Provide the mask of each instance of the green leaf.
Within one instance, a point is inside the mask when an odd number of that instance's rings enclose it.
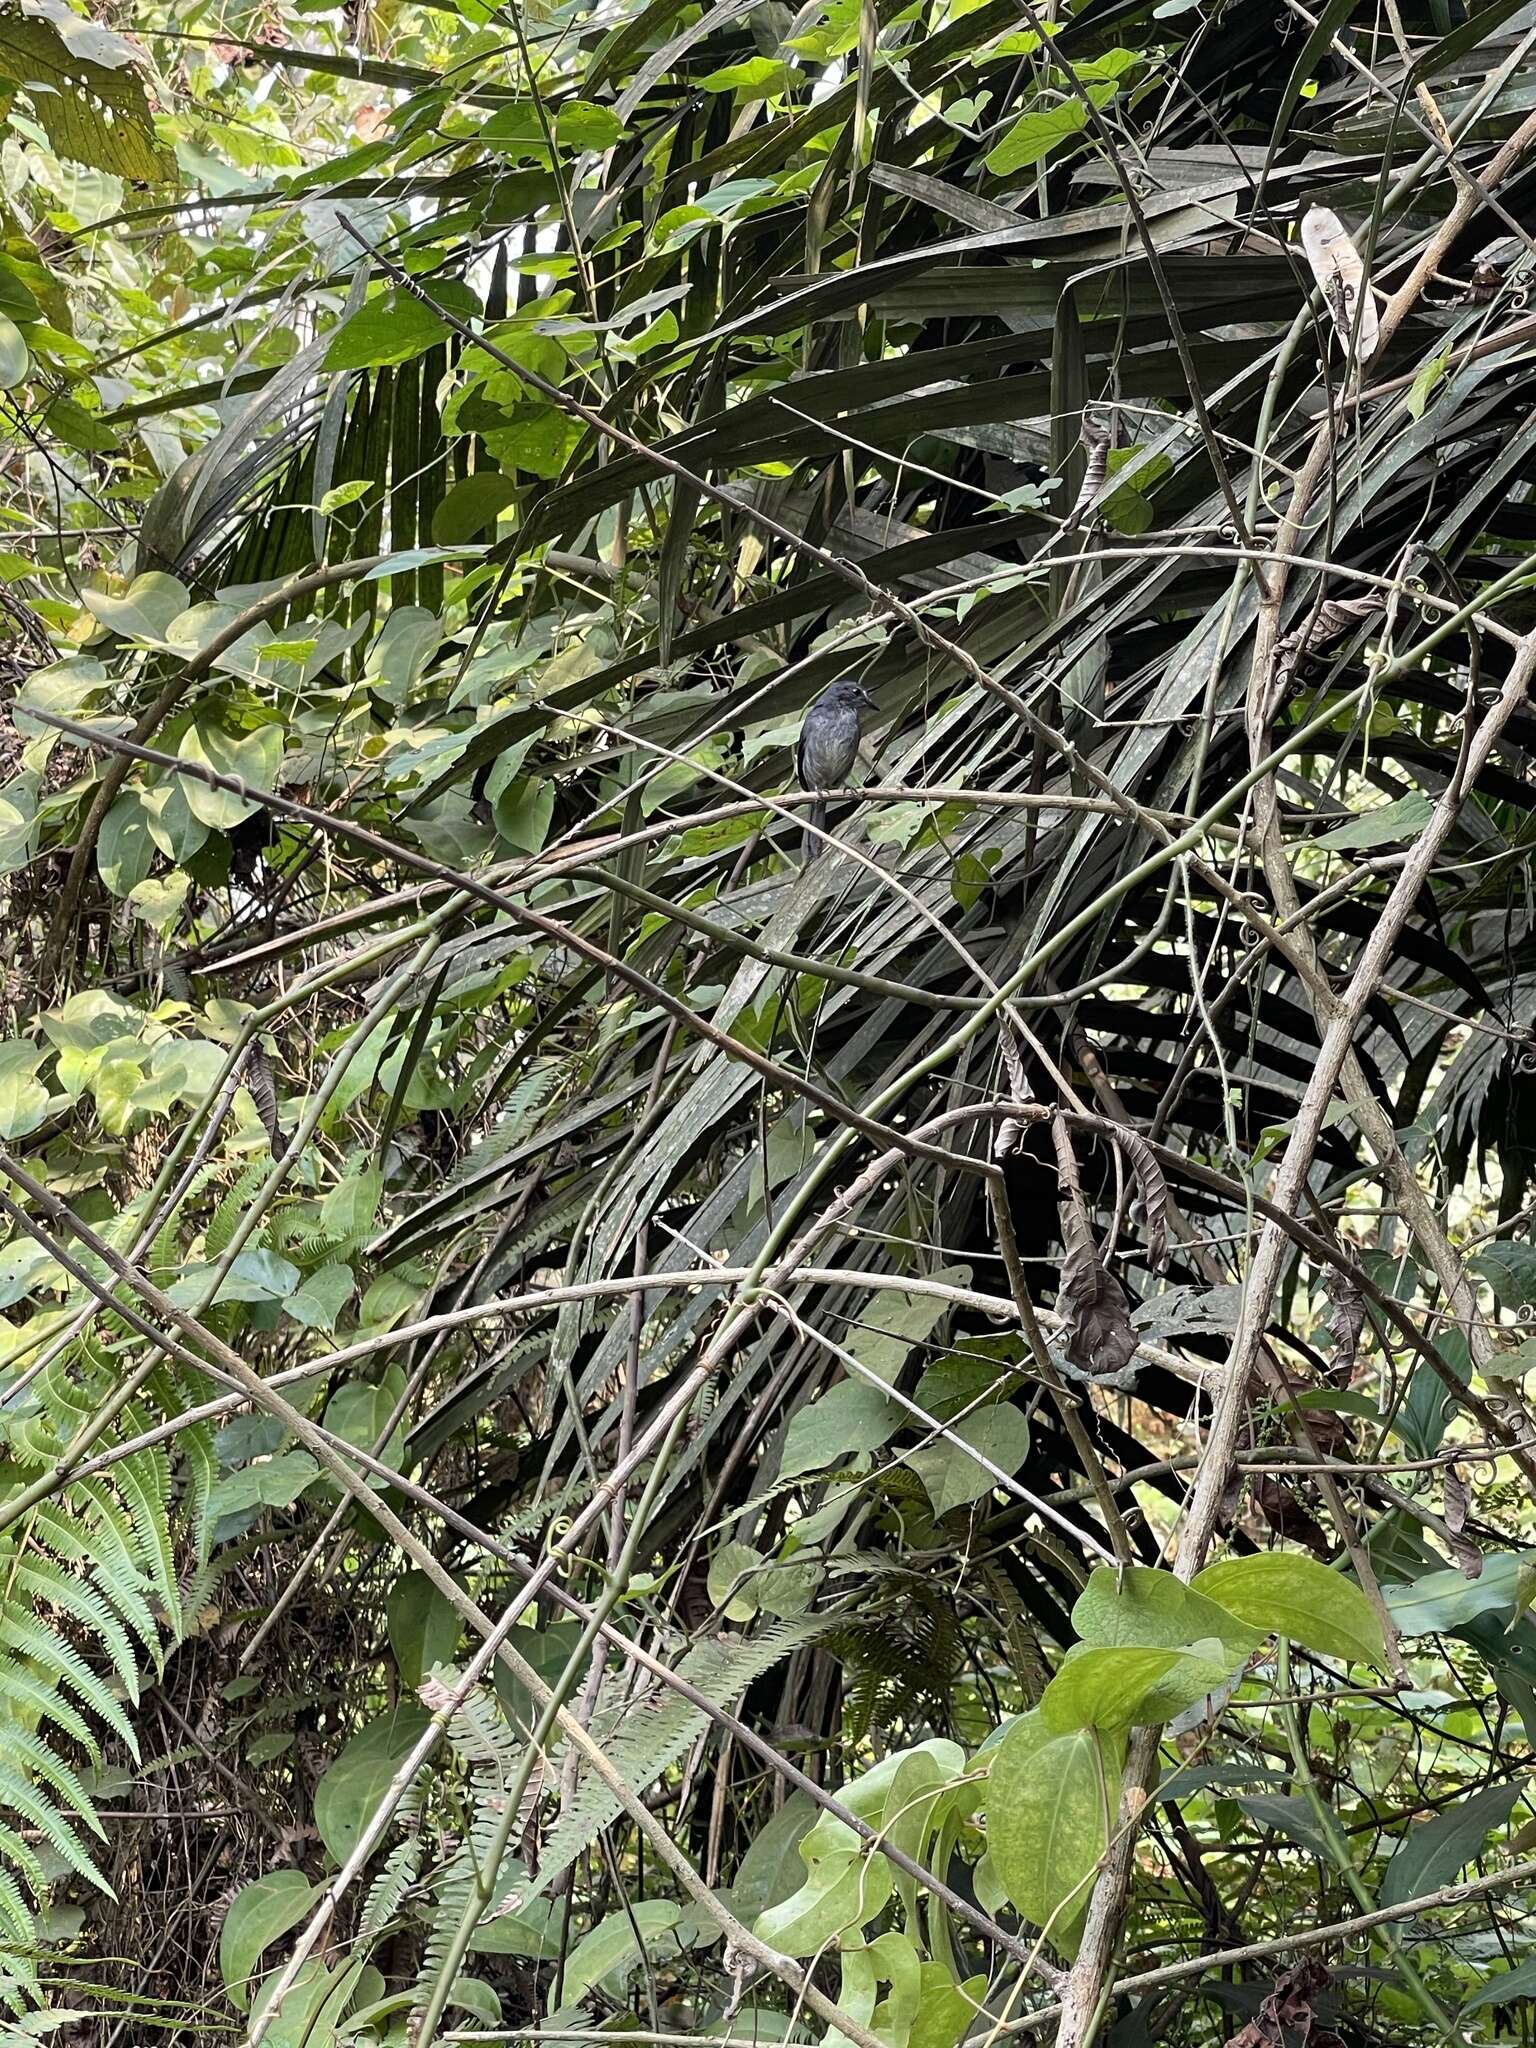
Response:
[[[960,1443],[942,1438],[911,1453],[907,1461],[923,1483],[938,1517],[978,1500],[996,1488],[999,1480],[969,1453],[975,1452],[1011,1477],[1026,1458],[1030,1442],[1029,1426],[1023,1412],[1006,1401],[977,1411],[947,1426]]]
[[[1282,1551],[1224,1559],[1198,1573],[1192,1587],[1254,1627],[1281,1635],[1318,1654],[1381,1665],[1386,1653],[1380,1620],[1359,1587],[1315,1559]]]
[[[995,1871],[1016,1908],[1038,1926],[1049,1929],[1053,1944],[1068,1950],[1088,1903],[1093,1875],[1108,1845],[1107,1814],[1118,1792],[1119,1756],[1093,1728],[1058,1735],[1036,1709],[1011,1723],[990,1758],[985,1805],[988,1851]]]
[[[124,637],[164,645],[169,627],[190,605],[190,594],[176,577],[156,570],[137,576],[121,596],[88,588],[81,593],[86,607],[103,626]]]
[[[321,1202],[320,1219],[322,1230],[332,1238],[356,1238],[364,1236],[371,1228],[376,1218],[384,1187],[384,1175],[378,1168],[365,1164],[350,1172],[327,1193]]]
[[[314,1822],[325,1847],[337,1865],[346,1862],[402,1761],[428,1727],[429,1715],[412,1700],[378,1717],[351,1739],[324,1773],[315,1790],[313,1806]]]
[[[1246,1626],[1223,1606],[1184,1585],[1169,1572],[1145,1566],[1115,1567],[1097,1566],[1073,1608],[1071,1619],[1079,1637],[1086,1643],[1107,1646],[1143,1646],[1179,1648],[1210,1638],[1219,1640],[1230,1663],[1240,1662],[1261,1647],[1266,1631]]]
[[[564,1997],[573,2003],[602,1981],[611,1996],[617,1996],[627,1973],[642,1961],[642,1941],[646,1952],[678,1946],[665,1940],[683,1919],[682,1908],[670,1899],[635,1900],[608,1916],[577,1944],[567,1960],[563,1983]],[[550,1986],[551,2010],[555,2004],[556,1984]]]
[[[150,819],[136,790],[127,789],[116,798],[102,822],[97,843],[97,867],[109,890],[118,898],[125,898],[145,880],[155,857],[156,847],[150,831]]]
[[[349,370],[394,365],[410,361],[447,339],[452,330],[443,319],[403,286],[391,287],[368,301],[334,333],[322,364],[326,370]],[[479,303],[469,289],[456,281],[434,278],[427,287],[432,297],[460,319],[470,320],[480,312]]]
[[[182,760],[238,779],[256,789],[269,791],[274,788],[283,753],[283,727],[266,723],[244,737],[235,737],[214,724],[197,724],[187,729],[176,751]],[[214,787],[194,777],[182,777],[186,802],[192,816],[214,831],[227,831],[260,808],[259,803],[229,790]]]
[[[254,1509],[287,1507],[317,1478],[320,1468],[307,1453],[291,1450],[233,1471],[215,1485],[210,1494],[206,1517],[212,1525],[227,1517],[240,1515]]]
[[[1184,1648],[1074,1646],[1045,1690],[1038,1709],[1051,1728],[1062,1733],[1090,1726],[1113,1730],[1168,1721],[1221,1688],[1235,1666],[1213,1639]]]
[[[302,1872],[290,1869],[270,1872],[245,1886],[229,1905],[219,1937],[219,1972],[233,2002],[243,2011],[249,2008],[251,1980],[264,1950],[308,1916],[315,1891]]]
[[[296,1290],[283,1299],[283,1314],[304,1327],[333,1330],[340,1315],[355,1291],[356,1281],[351,1267],[339,1261],[331,1261],[305,1276]]]
[[[847,1347],[858,1361],[887,1383],[894,1383],[914,1345],[929,1338],[947,1312],[948,1304],[938,1296],[927,1294],[904,1294],[898,1289],[885,1289],[863,1310],[857,1327],[847,1340]],[[944,1284],[966,1287],[971,1283],[971,1268],[965,1264],[937,1268],[929,1277]]]
[[[403,1684],[413,1693],[433,1667],[452,1661],[464,1627],[458,1613],[423,1571],[413,1569],[395,1578],[386,1601],[386,1619],[390,1643]]]
[[[1489,1612],[1513,1611],[1523,1558],[1513,1552],[1486,1554],[1479,1578],[1470,1581],[1460,1570],[1450,1568],[1428,1571],[1407,1583],[1384,1584],[1383,1595],[1396,1630],[1405,1637],[1455,1631]]]
[[[514,782],[493,804],[493,816],[498,834],[506,844],[521,852],[534,853],[542,851],[553,818],[555,795],[554,783],[542,779],[523,777]]]
[[[756,1576],[764,1566],[762,1554],[747,1544],[733,1541],[720,1546],[712,1556],[707,1574],[707,1592],[713,1607],[723,1607],[727,1619],[738,1623],[750,1620],[759,1609],[758,1580]]]
[[[1536,1304],[1536,1247],[1516,1242],[1491,1244],[1469,1262],[1469,1267],[1487,1282],[1501,1307],[1514,1311]],[[1490,1369],[1499,1369],[1496,1360]]]
[[[500,512],[517,499],[519,488],[515,480],[499,470],[480,470],[461,479],[451,487],[432,516],[432,538],[444,545],[474,540],[481,532],[493,527]]]
[[[813,1402],[797,1410],[788,1426],[779,1465],[779,1477],[786,1481],[808,1472],[835,1468],[850,1457],[868,1454],[882,1447],[901,1426],[904,1412],[878,1388],[862,1380],[846,1379]]]
[[[1303,1794],[1240,1796],[1234,1803],[1259,1828],[1276,1832],[1306,1849],[1326,1866],[1332,1864],[1334,1852],[1329,1834],[1309,1800]]]
[[[26,88],[32,111],[57,156],[133,182],[154,182],[174,174],[175,158],[157,138],[133,47],[126,39],[76,14],[61,0],[34,0],[27,12],[13,8],[0,12],[0,74]]]
[[[390,1367],[378,1385],[358,1380],[342,1386],[330,1399],[325,1412],[325,1428],[348,1443],[378,1457],[384,1463],[398,1467],[404,1454],[404,1420],[397,1422],[383,1446],[379,1444],[392,1412],[405,1388],[404,1372],[398,1367]],[[382,1484],[376,1477],[371,1483]]]
[[[1434,806],[1429,797],[1416,792],[1365,813],[1313,839],[1311,845],[1335,849],[1359,849],[1412,840],[1419,836],[1432,817]]]
[[[1488,2006],[1500,2006],[1536,1996],[1536,1955],[1512,1969],[1499,1972],[1489,1978],[1464,2000],[1460,2008],[1461,2017]]]
[[[0,312],[0,389],[12,389],[27,376],[30,365],[30,356],[26,341],[20,329],[8,315]]]
[[[728,1897],[735,1915],[749,1925],[771,1907],[780,1904],[799,1888],[805,1868],[798,1852],[798,1845],[817,1817],[819,1810],[806,1793],[792,1790],[784,1804],[756,1833],[739,1866]]]
[[[1404,397],[1404,409],[1413,420],[1417,421],[1422,417],[1431,395],[1446,373],[1450,365],[1451,347],[1447,345],[1421,365]]]
[[[611,108],[581,100],[565,102],[559,109],[556,121],[556,136],[562,147],[585,151],[605,151],[625,132],[625,123]]]
[[[757,56],[717,69],[696,81],[698,89],[707,92],[731,92],[763,98],[785,91],[795,75],[784,61],[761,56]]]
[[[1454,1881],[1462,1869],[1478,1855],[1488,1834],[1504,1825],[1524,1786],[1518,1782],[1488,1785],[1428,1821],[1412,1823],[1388,1862],[1380,1890],[1380,1904],[1388,1907],[1433,1892]]]
[[[1023,113],[985,158],[986,168],[996,176],[1006,176],[1039,163],[1063,142],[1082,131],[1086,123],[1086,113],[1079,99],[1067,99],[1054,106]]]
[[[329,489],[322,495],[317,509],[324,517],[365,497],[374,487],[373,480],[366,478],[358,478]]]
[[[0,1042],[0,1137],[11,1139],[26,1136],[44,1121],[50,1097],[48,1089],[36,1079],[36,1071],[46,1054],[44,1050],[23,1041]]]
[[[809,1957],[836,1941],[840,1935],[864,1927],[882,1911],[894,1888],[891,1865],[876,1852],[866,1852],[859,1837],[835,1817],[823,1814],[799,1842],[799,1854],[807,1873],[801,1887],[786,1900],[768,1909],[757,1921],[752,1932],[780,1952],[795,1957]]]

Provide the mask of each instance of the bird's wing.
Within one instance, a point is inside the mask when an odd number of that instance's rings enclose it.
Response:
[[[805,760],[805,747],[806,743],[804,725],[797,739],[795,755],[795,763],[797,779],[801,786],[808,789],[813,786],[808,777]]]

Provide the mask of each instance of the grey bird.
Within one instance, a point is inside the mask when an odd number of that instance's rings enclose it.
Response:
[[[820,792],[843,787],[855,760],[862,731],[862,710],[875,704],[868,691],[852,680],[844,677],[831,684],[810,706],[803,721],[796,754],[797,778],[804,789]],[[811,807],[809,826],[802,835],[803,856],[809,861],[822,845],[816,834],[826,828],[827,804],[823,797]]]

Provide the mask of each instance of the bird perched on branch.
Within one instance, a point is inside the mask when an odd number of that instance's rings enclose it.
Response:
[[[855,760],[862,732],[862,710],[873,707],[874,700],[863,687],[846,677],[833,682],[810,706],[803,721],[796,756],[797,778],[804,789],[819,792],[842,788]],[[823,798],[812,806],[809,824],[802,837],[803,856],[809,861],[819,848],[818,833],[826,827],[827,805]]]

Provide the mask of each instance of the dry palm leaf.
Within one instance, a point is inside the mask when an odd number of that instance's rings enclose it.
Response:
[[[1347,354],[1351,353],[1362,363],[1374,354],[1378,340],[1378,323],[1373,296],[1367,283],[1363,261],[1337,214],[1324,205],[1313,203],[1302,218],[1300,232],[1304,253],[1322,292]]]

